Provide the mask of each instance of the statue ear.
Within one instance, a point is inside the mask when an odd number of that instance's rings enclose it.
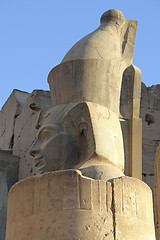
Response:
[[[85,134],[83,135],[87,136],[88,128],[88,123],[85,121],[80,121],[78,124],[78,128],[81,134]]]

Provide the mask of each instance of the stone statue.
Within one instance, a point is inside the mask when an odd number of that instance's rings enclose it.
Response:
[[[34,101],[29,105],[36,117],[38,133],[30,151],[41,174],[23,180],[13,186],[9,193],[7,220],[6,240],[16,239],[43,240],[80,240],[98,240],[102,239],[111,240],[115,239],[124,240],[155,240],[155,236],[153,219],[152,194],[150,188],[137,178],[141,178],[141,122],[139,118],[140,84],[140,70],[132,65],[136,27],[136,21],[127,20],[119,10],[109,10],[102,15],[99,28],[76,43],[66,55],[60,64],[51,70],[48,76],[48,80],[50,87],[53,107],[41,107]],[[129,177],[123,175],[128,171]],[[127,171],[125,166],[127,162]]]
[[[93,133],[92,128],[92,124],[90,118],[90,114],[86,103],[74,103],[70,104],[63,104],[49,109],[43,116],[41,120],[42,122],[39,129],[37,138],[31,150],[31,155],[35,157],[36,164],[38,165],[42,163],[42,159],[44,164],[41,167],[40,171],[45,171],[60,170],[78,168],[92,156],[95,150],[95,145]]]
[[[36,165],[39,165],[40,169],[40,173],[47,171],[70,169],[81,169],[85,176],[89,176],[96,179],[107,179],[119,176],[123,176],[123,167],[124,169],[123,155],[122,135],[121,133],[120,124],[117,120],[116,116],[107,109],[97,104],[81,102],[81,103],[64,104],[51,108],[43,114],[39,120],[39,129],[37,137],[30,151],[31,155],[35,157]]]
[[[31,149],[31,155],[35,156],[36,164],[40,165],[40,172],[72,168],[77,169],[81,168],[82,173],[91,178],[108,180],[110,178],[124,176],[124,165],[125,161],[124,150],[123,136],[120,122],[120,118],[123,118],[119,111],[120,105],[120,97],[123,74],[132,63],[135,36],[137,21],[127,20],[119,10],[109,10],[102,15],[100,27],[76,43],[66,55],[60,64],[51,70],[48,77],[51,93],[52,103],[54,107],[44,114],[48,117],[41,116],[39,120],[41,123],[36,143]],[[39,141],[43,131],[48,131],[48,135],[55,141],[49,141],[50,145],[48,150],[43,150],[48,148],[48,139],[44,138],[44,144]],[[43,152],[43,157],[35,149],[35,145]],[[82,106],[86,111],[80,111],[78,106]],[[76,125],[73,120],[78,116]],[[128,102],[133,102],[131,98]],[[49,129],[48,125],[53,125]],[[133,76],[130,74],[129,79]],[[47,128],[49,130],[42,130]]]

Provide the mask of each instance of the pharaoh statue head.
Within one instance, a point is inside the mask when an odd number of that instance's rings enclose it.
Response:
[[[40,165],[40,171],[47,171],[69,169],[78,168],[91,157],[94,152],[95,148],[94,138],[92,128],[89,111],[86,103],[74,103],[72,104],[66,104],[50,108],[45,114],[42,114],[38,120],[39,124],[39,130],[35,142],[32,146],[31,151],[31,155],[35,157],[36,165]]]
[[[47,171],[70,169],[80,169],[85,176],[96,178],[107,179],[114,175],[115,177],[124,175],[123,174],[124,163],[122,134],[121,133],[120,124],[117,120],[117,116],[104,107],[90,102],[83,102],[79,103],[64,104],[53,107],[44,112],[44,109],[39,116],[37,127],[38,131],[37,137],[30,151],[31,155],[34,157],[35,163],[39,168],[40,173]],[[34,107],[34,110],[40,110]]]
[[[124,169],[124,152],[122,132],[119,117],[119,109],[122,78],[124,72],[132,63],[132,62],[137,21],[127,20],[120,11],[112,9],[104,13],[101,18],[99,27],[94,31],[75,44],[68,52],[63,59],[61,63],[52,69],[48,76],[48,80],[50,88],[53,107],[48,110],[45,114],[40,114],[40,121],[38,135],[34,145],[32,147],[31,153],[35,158],[36,164],[41,166],[41,170],[45,171],[69,169],[70,168],[80,168],[84,175],[96,178],[100,178],[98,174],[104,175],[105,180],[112,177],[122,176]]]

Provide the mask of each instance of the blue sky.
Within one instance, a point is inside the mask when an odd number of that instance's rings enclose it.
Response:
[[[50,70],[55,66],[59,64],[66,53],[77,41],[98,27],[100,18],[102,14],[109,9],[120,9],[127,19],[138,20],[138,25],[135,44],[135,50],[133,63],[141,69],[142,73],[142,81],[148,86],[160,83],[160,77],[158,73],[160,66],[160,62],[159,58],[160,52],[160,0],[137,0],[131,1],[121,0],[84,0],[78,1],[68,0],[66,1],[58,0],[0,0],[0,109],[8,97],[14,89],[19,89],[24,91],[31,92],[35,89],[41,89],[48,90],[47,76]]]

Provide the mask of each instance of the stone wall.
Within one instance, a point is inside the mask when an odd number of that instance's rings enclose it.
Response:
[[[35,90],[31,93],[32,94],[17,90],[14,90],[11,94],[6,102],[2,108],[0,112],[0,150],[11,150],[13,155],[19,156],[19,175],[18,179],[20,180],[25,178],[29,176],[35,175],[37,173],[37,169],[33,159],[29,152],[32,144],[35,139],[37,131],[36,126],[38,123],[39,115],[46,107],[51,105],[51,100],[49,91]],[[39,111],[35,111],[30,107],[31,103],[34,107],[39,109]]]
[[[142,171],[143,181],[144,181],[150,186],[153,191],[154,187],[154,160],[157,146],[160,144],[160,84],[154,85],[150,87],[146,87],[144,83],[142,83],[141,94],[141,102],[140,115],[142,119],[142,124],[143,128],[142,133],[142,160],[143,158],[142,164],[143,162]]]
[[[5,240],[6,221],[7,215],[7,207],[8,195],[8,191],[13,184],[18,181],[18,175],[19,157],[17,156],[13,156],[11,151],[4,150],[0,150],[0,240]]]

